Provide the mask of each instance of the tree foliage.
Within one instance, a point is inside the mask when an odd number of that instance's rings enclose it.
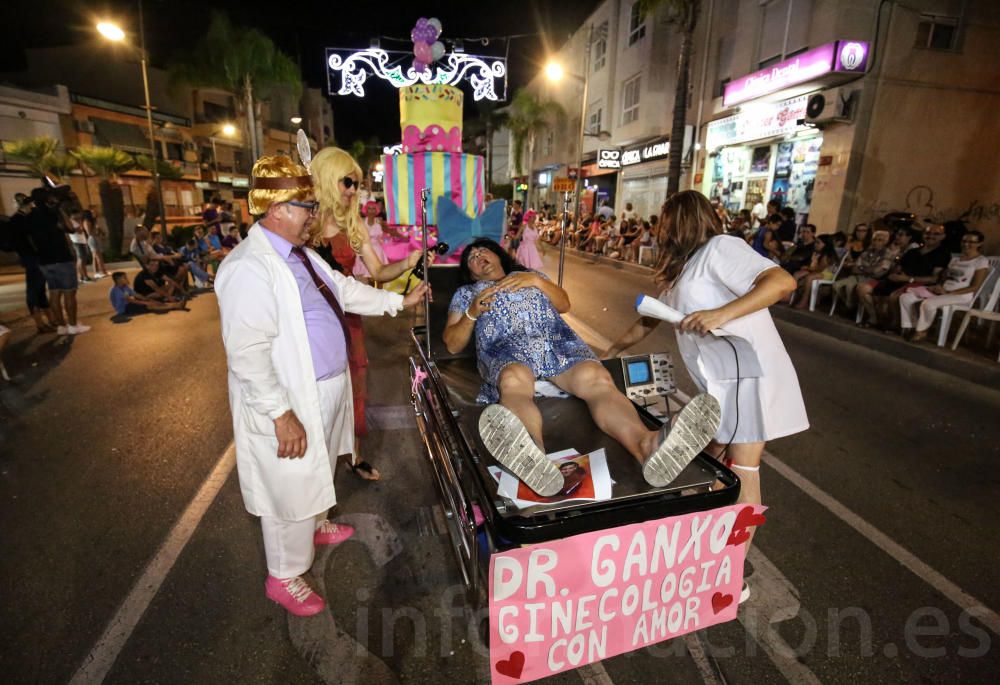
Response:
[[[542,99],[522,88],[515,95],[511,103],[507,122],[512,134],[514,166],[518,174],[524,173],[524,165],[525,147],[531,147],[537,135],[546,132],[554,126],[565,124],[566,114],[562,106],[555,101]],[[529,158],[528,163],[530,167],[531,160]]]
[[[51,173],[57,176],[62,177],[76,167],[76,160],[65,153],[57,151],[59,144],[57,140],[47,135],[12,141],[3,141],[3,149],[6,155],[27,165],[35,176],[42,178]]]
[[[180,180],[183,176],[183,171],[172,163],[161,159],[156,159],[156,168],[161,179],[172,180]],[[153,175],[153,161],[151,157],[147,155],[137,155],[135,159],[137,166]]]
[[[135,160],[125,152],[112,147],[94,146],[82,146],[70,152],[88,171],[106,180],[111,179],[135,166]]]

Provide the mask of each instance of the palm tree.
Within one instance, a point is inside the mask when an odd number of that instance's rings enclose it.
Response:
[[[52,163],[55,157],[58,144],[56,139],[46,136],[39,136],[20,140],[3,142],[3,151],[10,157],[27,165],[33,174],[41,180],[52,170]]]
[[[383,147],[380,142],[378,136],[372,135],[367,142],[359,139],[352,142],[349,152],[358,164],[362,171],[363,177],[362,181],[370,191],[370,176],[369,172],[372,166],[381,156]]]
[[[526,198],[530,196],[531,174],[530,167],[533,159],[534,145],[537,136],[548,131],[555,125],[562,125],[566,117],[565,111],[559,103],[551,100],[543,100],[522,88],[515,95],[510,106],[508,122],[513,141],[513,162],[518,175],[524,174],[523,165],[526,145],[528,164],[528,188],[525,194]]]
[[[674,107],[671,127],[668,174],[667,198],[679,191],[686,120],[694,33],[699,18],[701,7],[701,0],[641,0],[641,10],[647,15],[662,6],[666,8],[670,23],[674,24],[681,36],[674,100]]]
[[[100,176],[99,191],[103,215],[107,223],[109,238],[115,252],[121,251],[124,229],[124,203],[121,187],[112,182],[119,174],[132,168],[136,161],[124,151],[109,147],[82,146],[71,153],[88,170],[93,174]]]
[[[147,192],[143,225],[148,229],[152,229],[161,213],[162,209],[159,197],[154,183]],[[180,180],[183,176],[183,170],[165,160],[157,158],[155,162],[157,171],[161,180]],[[135,156],[136,165],[153,176],[153,158],[147,155],[140,155]]]
[[[186,85],[194,88],[205,87],[226,90],[237,96],[239,110],[246,118],[251,157],[255,160],[261,155],[263,136],[260,104],[280,89],[297,101],[301,97],[302,87],[300,70],[295,62],[279,50],[270,39],[258,30],[234,26],[225,14],[217,12],[212,15],[208,31],[194,49],[186,49],[169,67],[171,87]]]
[[[486,142],[486,172],[488,192],[492,193],[493,167],[493,136],[500,129],[509,124],[510,113],[493,101],[487,100],[477,102],[478,117],[470,122],[471,126],[466,127],[471,129],[470,133],[477,134],[481,133],[484,137]]]

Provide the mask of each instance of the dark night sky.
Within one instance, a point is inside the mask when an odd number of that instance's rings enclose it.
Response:
[[[179,0],[144,0],[148,42],[153,64],[161,67],[175,52],[191,48],[205,30],[212,8],[226,11],[235,23],[258,28],[273,39],[290,57],[300,60],[305,81],[326,91],[325,47],[366,47],[371,38],[379,36],[407,37],[418,16],[436,16],[443,22],[443,39],[533,34],[510,42],[509,94],[538,71],[548,46],[558,47],[598,4],[600,0],[527,0],[523,2],[401,2],[353,1],[252,2]],[[7,71],[22,67],[23,47],[69,44],[93,39],[93,16],[114,16],[123,21],[135,16],[136,2],[129,0],[10,0],[0,3],[0,26],[6,27],[0,46],[0,70]],[[387,85],[366,89],[370,97],[332,96],[337,140],[345,146],[357,138],[378,135],[384,143],[398,140],[398,104],[394,89]],[[503,55],[504,41],[492,41],[488,47],[466,41],[465,50],[470,53]],[[391,46],[384,42],[382,47],[407,50],[410,44]]]

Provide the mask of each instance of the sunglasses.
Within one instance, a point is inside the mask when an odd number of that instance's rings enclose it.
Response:
[[[317,211],[319,206],[319,202],[315,201],[309,201],[305,202],[292,200],[294,201],[288,201],[286,204],[297,207],[307,210],[311,214],[315,214]]]
[[[351,189],[352,187],[356,187],[360,188],[360,182],[355,180],[348,176],[341,179],[341,183],[344,185],[345,189]]]

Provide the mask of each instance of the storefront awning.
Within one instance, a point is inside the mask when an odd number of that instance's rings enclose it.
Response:
[[[116,121],[101,119],[91,119],[95,129],[95,137],[100,144],[130,151],[148,154],[150,145],[148,139],[140,128],[135,125]]]

